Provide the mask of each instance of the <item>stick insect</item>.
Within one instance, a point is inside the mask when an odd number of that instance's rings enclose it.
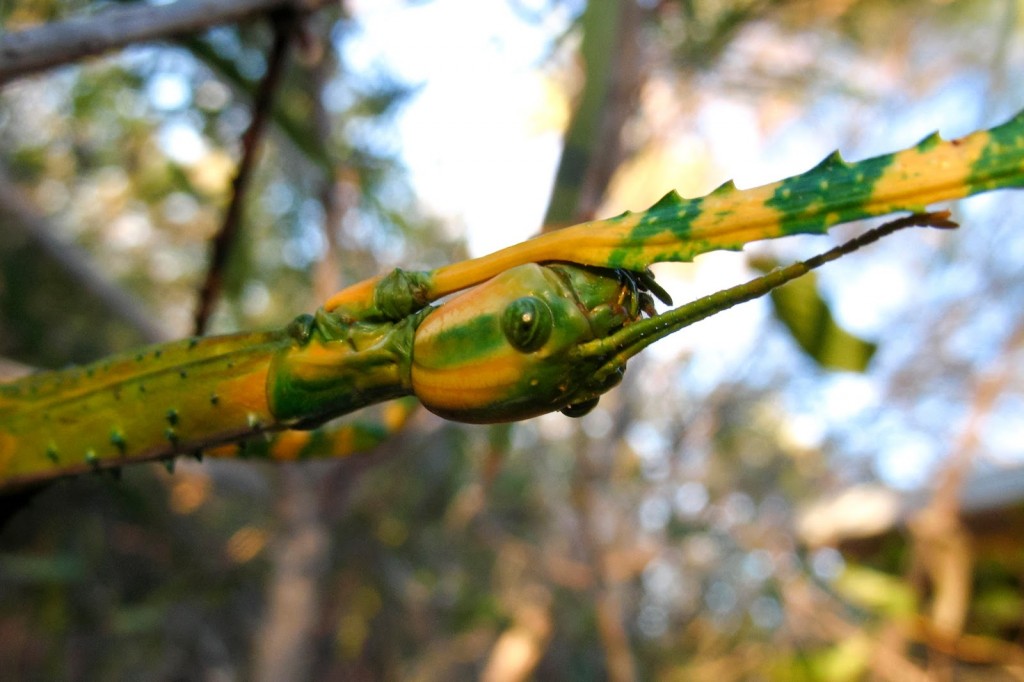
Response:
[[[337,416],[402,396],[415,395],[426,408],[447,419],[475,423],[515,421],[554,411],[581,416],[621,379],[628,360],[655,341],[724,309],[753,298],[908,224],[951,227],[944,214],[923,214],[930,204],[997,189],[1024,186],[1024,111],[1002,125],[947,142],[935,134],[905,150],[848,164],[836,153],[805,173],[757,188],[740,190],[730,181],[703,198],[684,199],[672,191],[647,210],[586,223],[540,236],[486,256],[420,272],[398,270],[339,291],[314,314],[300,315],[284,329],[182,340],[107,359],[81,368],[40,373],[0,387],[0,489],[10,490],[58,477],[205,450],[267,432],[315,428]],[[912,213],[823,254],[657,315],[652,298],[672,303],[647,269],[655,262],[684,261],[717,249],[737,250],[752,241],[805,233],[823,233],[836,224],[899,212]]]

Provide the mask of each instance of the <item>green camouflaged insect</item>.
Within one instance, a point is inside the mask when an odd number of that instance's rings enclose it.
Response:
[[[646,211],[590,222],[550,233],[488,255],[426,272],[396,271],[340,291],[314,315],[302,315],[283,330],[192,339],[153,347],[76,369],[42,373],[0,387],[0,487],[11,488],[60,476],[204,450],[266,431],[308,428],[374,403],[413,394],[430,410],[448,419],[478,423],[512,421],[560,410],[572,416],[582,414],[619,381],[629,358],[663,336],[740,302],[749,300],[906,224],[949,225],[935,214],[893,223],[824,254],[657,316],[651,294],[668,301],[647,270],[653,262],[690,260],[701,253],[798,233],[821,233],[837,223],[904,211],[920,214],[932,203],[1024,184],[1024,112],[1001,126],[946,142],[934,134],[910,149],[849,164],[835,154],[804,174],[758,188],[739,190],[729,182],[703,198],[685,200],[672,192]],[[277,456],[294,456],[294,448],[284,447]]]

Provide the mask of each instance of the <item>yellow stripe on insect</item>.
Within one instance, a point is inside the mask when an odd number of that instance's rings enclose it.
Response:
[[[510,389],[518,384],[524,372],[524,364],[520,356],[509,354],[486,360],[479,358],[472,362],[472,372],[467,372],[465,367],[457,366],[440,368],[426,367],[414,361],[412,371],[413,388],[416,396],[433,411],[458,411],[469,407],[495,403],[503,400]]]
[[[969,172],[989,147],[991,136],[987,133],[976,133],[963,138],[947,141],[940,140],[937,135],[930,136],[916,146],[893,155],[893,162],[878,180],[875,199],[881,212],[888,212],[888,207],[904,208],[909,204],[920,210],[935,202],[960,198],[967,194]]]

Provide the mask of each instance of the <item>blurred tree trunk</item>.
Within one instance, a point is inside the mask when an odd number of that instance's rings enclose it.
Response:
[[[556,183],[545,219],[546,229],[595,218],[614,173],[624,159],[622,130],[636,110],[640,92],[646,76],[640,41],[643,13],[635,0],[591,0],[583,17],[584,34],[581,51],[586,71],[586,82],[566,139],[556,178]],[[636,678],[636,666],[627,631],[618,587],[605,578],[606,546],[595,533],[596,515],[600,513],[600,491],[592,486],[608,472],[595,463],[608,464],[608,447],[597,453],[590,440],[580,435],[576,443],[573,502],[581,533],[580,543],[596,579],[592,592],[599,638],[602,644],[608,678],[613,682],[628,682]]]
[[[267,590],[267,606],[264,626],[258,635],[254,659],[253,678],[260,682],[277,682],[281,680],[309,680],[314,663],[313,652],[317,642],[315,629],[319,620],[323,579],[327,567],[330,537],[320,515],[315,469],[298,464],[282,466],[280,478],[281,485],[278,506],[281,523],[272,557],[273,567]]]
[[[583,17],[584,40],[581,50],[587,79],[579,104],[568,130],[545,223],[548,228],[588,220],[595,216],[605,196],[611,177],[624,160],[623,129],[635,113],[645,74],[640,42],[643,14],[635,0],[591,0]],[[593,450],[588,439],[581,436],[575,459],[574,504],[582,531],[581,540],[596,580],[592,595],[599,637],[603,647],[607,676],[613,682],[625,682],[636,678],[636,666],[625,623],[621,596],[615,586],[604,579],[605,547],[594,533],[594,514],[599,513],[600,493],[592,485],[601,474],[593,470],[594,462],[607,460]]]
[[[640,37],[644,14],[635,0],[591,0],[582,18],[581,56],[585,72],[585,84],[566,135],[552,194],[544,221],[546,231],[594,217],[603,200],[612,177],[626,155],[622,138],[623,128],[636,110],[639,95],[646,76]],[[609,680],[620,682],[635,679],[635,662],[624,623],[620,596],[615,587],[604,579],[604,546],[592,536],[594,521],[589,515],[595,510],[592,504],[596,492],[589,488],[592,474],[586,439],[581,438],[576,456],[576,513],[583,535],[582,544],[596,579],[592,597]],[[500,668],[497,658],[503,654],[507,636],[501,636],[486,668],[489,673]],[[532,671],[520,667],[508,680],[526,679]],[[546,623],[549,619],[535,615],[535,620]],[[532,657],[532,663],[539,663],[540,657]],[[546,635],[537,641],[549,640]]]
[[[583,40],[581,49],[586,81],[565,139],[553,190],[544,222],[546,231],[592,218],[599,207],[613,174],[625,156],[622,140],[622,129],[635,111],[645,76],[640,35],[644,15],[637,3],[630,0],[591,0],[582,19]]]

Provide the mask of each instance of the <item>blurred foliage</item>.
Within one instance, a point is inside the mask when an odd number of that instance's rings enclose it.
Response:
[[[156,331],[145,320],[144,313],[133,299],[78,268],[82,254],[55,243],[37,231],[23,228],[24,224],[18,219],[30,217],[11,213],[16,204],[8,195],[0,210],[0,217],[5,229],[0,230],[0,355],[30,365],[42,367],[57,367],[76,362],[85,362],[115,350],[126,350],[156,339]],[[56,310],[55,301],[63,301],[63,310]]]
[[[917,525],[892,526],[871,544],[806,545],[796,523],[806,502],[867,480],[927,488],[936,476],[967,456],[975,473],[1019,465],[1022,385],[1014,333],[1022,324],[1020,200],[1008,192],[963,207],[960,235],[904,235],[824,270],[795,302],[815,312],[783,315],[755,305],[717,316],[632,362],[624,384],[579,422],[553,416],[492,428],[459,426],[418,414],[401,432],[358,458],[276,466],[257,461],[182,461],[172,476],[159,465],[60,482],[29,499],[0,531],[0,670],[19,679],[747,679],[814,680],[1010,677],[1021,670],[1020,526],[965,523],[973,569],[956,583],[970,594],[959,633],[926,628],[940,587],[928,569],[936,560]],[[562,87],[576,110],[551,209],[557,223],[594,209],[578,193],[585,179],[609,212],[650,203],[673,185],[693,194],[759,164],[776,178],[816,160],[840,144],[851,158],[908,145],[937,125],[962,125],[957,134],[1004,117],[1024,102],[1017,74],[1024,63],[1016,2],[665,0],[641,3],[633,37],[642,46],[628,70],[605,41],[622,38],[618,2],[517,3],[524,21],[551,41],[549,62],[536,67]],[[136,298],[165,335],[187,335],[210,239],[219,228],[272,33],[263,21],[118,53],[8,85],[0,94],[0,159],[12,184],[46,222],[47,238],[71,247],[75,268],[24,247],[0,227],[0,351],[33,365],[80,361],[134,341],[140,326],[108,297],[91,301],[74,273],[90,273]],[[420,86],[347,63],[345,46],[359,34],[359,14],[330,9],[308,18],[280,90],[215,323],[217,331],[278,325],[317,305],[332,288],[394,266],[425,267],[461,259],[464,251],[418,204],[404,174],[395,119]],[[834,373],[806,359],[789,328],[832,329],[844,345],[876,340],[875,358]],[[666,286],[687,296],[728,277],[754,274],[740,253],[665,272]],[[93,12],[110,2],[0,2],[4,31]],[[822,250],[822,239],[756,246],[757,258],[789,260]],[[584,68],[591,79],[627,74],[636,81],[628,108],[610,115],[614,81],[580,81]],[[970,433],[980,379],[1003,377],[978,433]],[[803,343],[810,355],[830,368],[821,344]],[[297,610],[281,594],[309,600]]]

